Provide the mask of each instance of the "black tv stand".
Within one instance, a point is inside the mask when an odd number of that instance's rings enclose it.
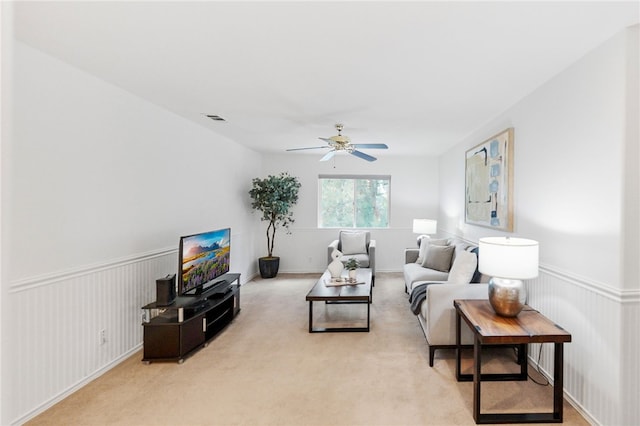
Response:
[[[228,278],[229,275],[235,275],[233,274],[226,274],[219,277],[214,281],[207,283],[203,286],[199,287],[191,292],[186,293],[184,296],[191,297],[202,297],[203,295],[206,297],[210,296],[213,293],[227,293],[231,284]]]
[[[153,302],[141,308],[145,311],[145,320],[142,325],[144,334],[143,362],[147,363],[159,361],[176,361],[180,364],[190,355],[199,349],[206,346],[219,332],[227,326],[240,311],[240,274],[229,273],[220,277],[219,282],[205,289],[199,294],[177,297],[173,304],[169,306],[161,306]]]

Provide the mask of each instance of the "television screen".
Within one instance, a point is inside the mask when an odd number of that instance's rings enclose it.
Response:
[[[187,236],[180,237],[179,264],[181,271],[178,286],[180,295],[196,290],[200,290],[208,284],[213,282],[216,278],[228,272],[230,263],[230,228],[223,229]]]

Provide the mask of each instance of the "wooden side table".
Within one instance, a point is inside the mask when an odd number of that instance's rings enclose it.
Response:
[[[458,381],[474,381],[473,402],[473,414],[476,424],[495,423],[561,423],[563,419],[563,343],[571,341],[571,334],[545,317],[537,311],[526,305],[518,317],[508,318],[497,315],[487,300],[453,300],[456,311],[456,377]],[[529,343],[554,342],[554,374],[553,413],[481,413],[481,381],[490,381],[527,380],[527,369],[526,348]],[[481,374],[481,349],[482,345],[519,345],[519,359],[521,363],[521,374]],[[465,321],[474,333],[474,367],[473,374],[461,374],[461,319]]]

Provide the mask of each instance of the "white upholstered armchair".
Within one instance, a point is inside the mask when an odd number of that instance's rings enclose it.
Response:
[[[344,263],[351,258],[355,258],[361,268],[369,268],[372,272],[372,284],[375,283],[375,255],[376,241],[372,239],[369,231],[349,230],[342,230],[339,234],[338,239],[334,240],[328,245],[327,258],[329,264],[333,259],[331,255],[334,249],[339,250],[343,255],[340,260]]]

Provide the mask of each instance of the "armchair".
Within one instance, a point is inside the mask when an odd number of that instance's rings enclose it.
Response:
[[[333,259],[331,255],[334,249],[339,250],[343,255],[340,260],[344,263],[351,258],[355,258],[358,262],[360,267],[372,269],[372,284],[375,284],[375,255],[376,241],[371,238],[369,231],[360,231],[342,230],[339,234],[338,239],[334,240],[328,245],[327,252],[327,259],[328,265]]]

